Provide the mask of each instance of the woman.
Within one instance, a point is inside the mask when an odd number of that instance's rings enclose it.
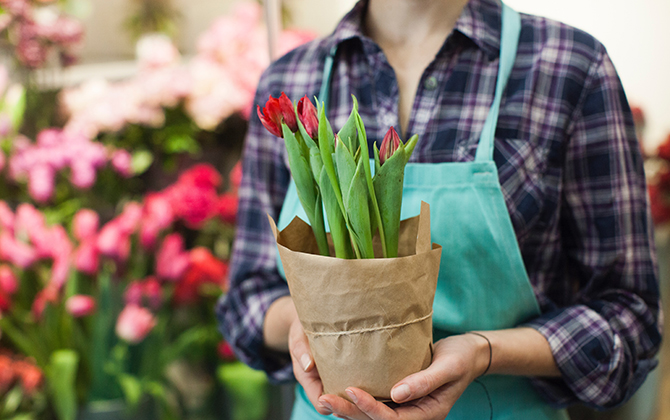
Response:
[[[290,176],[285,161],[282,141],[266,133],[257,119],[252,119],[245,149],[237,239],[231,274],[231,290],[217,310],[224,334],[242,360],[280,382],[295,376],[299,383],[294,419],[317,419],[329,414],[355,419],[440,419],[445,418],[566,419],[561,407],[578,402],[604,409],[627,401],[653,367],[660,340],[658,286],[642,164],[628,104],[615,71],[602,45],[585,33],[550,20],[511,12],[495,0],[372,0],[359,2],[330,36],[297,49],[274,63],[261,80],[255,102],[261,104],[284,91],[292,98],[328,95],[328,115],[334,127],[342,127],[351,108],[350,93],[357,97],[370,140],[381,139],[389,126],[400,126],[404,138],[415,133],[421,137],[407,170],[403,212],[424,195],[430,196],[433,239],[445,247],[434,308],[435,352],[431,367],[399,382],[392,391],[395,407],[377,402],[359,388],[346,389],[351,402],[333,395],[321,395],[321,383],[285,283],[277,274],[275,245],[266,218],[266,212],[282,222]],[[453,170],[453,161],[473,171]],[[454,172],[473,172],[461,179]]]

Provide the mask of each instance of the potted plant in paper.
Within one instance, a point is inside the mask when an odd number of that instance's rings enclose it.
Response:
[[[391,126],[379,149],[374,144],[372,164],[369,156],[367,136],[355,96],[351,114],[344,126],[336,133],[327,119],[323,105],[316,107],[304,96],[295,106],[284,93],[278,98],[270,97],[264,108],[257,107],[257,112],[264,126],[273,134],[284,139],[296,192],[310,224],[296,218],[280,233],[270,218],[287,281],[324,385],[324,392],[337,394],[347,398],[344,389],[348,386],[358,386],[380,399],[390,399],[390,389],[400,379],[429,365],[432,355],[432,306],[441,251],[439,245],[431,246],[429,210],[425,202],[419,217],[400,222],[404,169],[418,140],[416,135],[404,143]],[[417,267],[427,274],[417,278]]]

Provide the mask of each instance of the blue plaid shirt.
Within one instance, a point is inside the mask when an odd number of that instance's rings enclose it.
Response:
[[[522,28],[516,62],[504,96],[497,128],[494,158],[499,170],[500,182],[530,280],[543,314],[527,324],[546,336],[562,375],[561,379],[533,379],[536,389],[554,406],[564,406],[579,401],[597,407],[611,407],[627,399],[656,364],[654,360],[661,339],[659,289],[643,167],[629,107],[618,76],[603,46],[583,31],[540,17],[522,14]],[[216,308],[222,331],[242,361],[266,372],[274,382],[293,379],[289,357],[264,350],[262,330],[265,312],[273,301],[289,292],[276,270],[276,246],[265,214],[278,218],[290,178],[283,141],[270,135],[253,116],[245,144],[236,241],[232,261],[230,291]],[[420,140],[411,160],[420,162],[472,161],[483,125],[493,99],[498,67],[501,5],[498,0],[470,0],[452,32],[421,78],[406,133],[419,134]],[[395,76],[381,49],[361,31],[366,2],[360,2],[340,23],[330,36],[300,47],[278,60],[263,74],[254,103],[263,106],[269,95],[278,96],[283,90],[292,99],[317,96],[321,82],[324,59],[333,46],[338,45],[332,83],[329,116],[334,127],[342,127],[351,110],[351,94],[357,96],[370,141],[381,140],[390,125],[398,126],[398,87]]]

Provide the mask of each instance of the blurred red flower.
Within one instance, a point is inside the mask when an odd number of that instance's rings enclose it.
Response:
[[[203,284],[212,284],[219,285],[224,291],[227,287],[227,283],[228,265],[211,254],[209,250],[203,247],[197,247],[190,251],[190,262],[187,270],[183,278],[177,285],[174,293],[173,302],[178,305],[184,305],[196,303],[200,294],[200,289]]]

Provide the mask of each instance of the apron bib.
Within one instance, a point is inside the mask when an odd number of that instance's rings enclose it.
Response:
[[[520,16],[514,11],[503,4],[501,54],[495,97],[484,127],[473,162],[449,162],[433,164],[408,163],[405,172],[401,219],[419,215],[421,200],[430,204],[432,241],[443,246],[443,250],[434,305],[433,323],[435,340],[473,330],[494,330],[514,327],[541,313],[525,269],[516,237],[500,186],[497,168],[493,160],[494,137],[502,95],[515,59],[520,29]],[[553,410],[534,391],[527,378],[507,375],[488,375],[471,384],[455,404],[446,420],[568,420],[565,410]],[[295,184],[291,181],[278,222],[279,229],[285,228],[296,215],[307,220],[297,196]],[[315,420],[336,417],[319,415],[298,385],[292,420]],[[327,105],[333,51],[325,66],[321,97]],[[278,258],[278,267],[283,277],[283,269]]]

